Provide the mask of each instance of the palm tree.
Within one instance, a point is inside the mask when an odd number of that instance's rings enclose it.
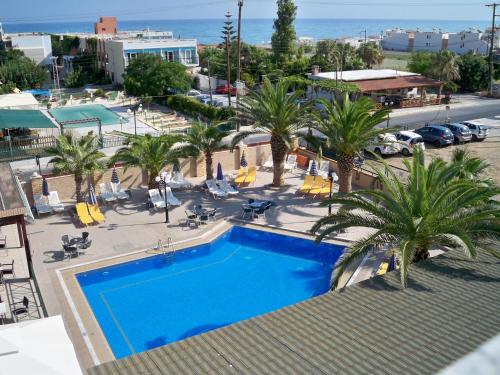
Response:
[[[225,137],[229,135],[229,131],[224,130],[221,128],[221,124],[209,125],[208,126],[200,122],[199,123],[193,124],[184,138],[183,141],[185,145],[179,148],[179,152],[188,155],[196,157],[203,153],[206,164],[206,178],[209,180],[213,179],[213,153],[224,148],[222,141]]]
[[[182,141],[183,135],[175,135],[167,134],[159,136],[154,136],[147,134],[145,135],[129,135],[123,148],[119,149],[115,155],[109,160],[111,165],[119,161],[123,161],[125,168],[133,166],[139,167],[148,174],[148,187],[151,189],[157,187],[157,183],[155,179],[166,165],[173,164],[177,164],[180,154],[178,150],[173,148],[174,144]]]
[[[370,42],[362,44],[358,49],[357,52],[358,55],[366,65],[368,69],[371,69],[374,65],[378,65],[382,63],[384,59],[384,57],[380,48],[375,42]]]
[[[432,54],[431,58],[431,62],[428,73],[431,77],[435,78],[443,82],[449,87],[451,82],[460,79],[459,64],[458,65],[459,58],[456,54],[448,50],[443,50]],[[442,86],[440,86],[438,96],[439,97],[441,96]]]
[[[271,136],[271,148],[273,160],[273,186],[278,187],[284,183],[284,163],[287,152],[291,150],[292,146],[292,139],[305,124],[308,118],[309,108],[309,104],[299,106],[298,101],[303,95],[303,91],[297,90],[289,94],[290,83],[286,80],[280,81],[276,84],[272,84],[269,80],[266,79],[259,93],[252,92],[241,100],[238,111],[239,117],[242,122],[252,125],[253,129],[249,131],[242,131],[233,138],[232,147],[245,138],[252,134],[267,134]]]
[[[388,244],[394,248],[394,253],[400,264],[401,284],[406,288],[408,281],[408,268],[410,264],[428,258],[430,249],[444,246],[462,249],[469,256],[474,258],[479,250],[484,250],[500,258],[500,251],[488,247],[492,240],[500,239],[500,204],[492,198],[500,193],[500,189],[470,180],[459,178],[460,169],[452,163],[448,164],[439,159],[435,159],[426,167],[424,161],[424,153],[420,150],[415,150],[412,161],[404,161],[409,174],[408,182],[403,182],[387,164],[385,170],[377,170],[377,174],[384,186],[385,190],[365,190],[337,196],[322,203],[325,204],[336,203],[341,205],[338,212],[317,221],[311,230],[315,232],[320,231],[316,241],[322,240],[327,235],[335,231],[352,227],[363,227],[372,229],[371,233],[353,243],[338,263],[334,281],[334,285],[349,264],[369,251],[374,246]]]
[[[64,173],[74,174],[76,192],[76,198],[77,202],[81,202],[85,201],[85,196],[82,192],[82,184],[84,175],[91,174],[95,171],[104,169],[104,165],[100,160],[105,156],[98,148],[97,136],[90,132],[86,135],[79,138],[74,137],[71,133],[67,133],[60,136],[56,139],[56,146],[45,149],[48,155],[53,156],[48,163],[53,164],[53,169],[55,174]]]
[[[463,148],[457,148],[452,151],[451,163],[455,165],[459,169],[458,176],[460,178],[480,181],[485,183],[489,181],[483,177],[484,172],[490,167],[490,164],[484,160],[478,157],[474,157],[467,149]]]
[[[328,101],[321,99],[319,100],[324,110],[313,114],[315,120],[311,127],[322,133],[326,138],[326,143],[327,147],[335,151],[337,155],[337,160],[339,168],[339,191],[343,193],[350,192],[352,188],[352,173],[354,169],[354,159],[371,141],[379,135],[394,130],[385,128],[377,128],[376,126],[386,119],[389,110],[385,108],[374,112],[375,105],[373,101],[365,97],[359,99],[355,101],[351,101],[346,93],[341,101]]]

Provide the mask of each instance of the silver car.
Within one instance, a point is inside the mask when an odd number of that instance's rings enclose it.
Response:
[[[459,144],[467,142],[470,142],[472,138],[472,134],[468,127],[462,124],[458,123],[454,123],[450,124],[445,124],[444,126],[448,128],[453,134],[455,144]]]
[[[482,141],[489,135],[490,129],[489,127],[481,123],[474,121],[465,121],[460,123],[468,127],[471,132],[472,136],[472,141]]]

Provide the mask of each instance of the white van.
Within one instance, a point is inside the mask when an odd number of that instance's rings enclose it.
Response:
[[[399,143],[399,147],[400,151],[404,156],[408,156],[412,154],[415,146],[422,150],[425,150],[424,140],[423,140],[422,136],[412,131],[401,131],[395,134],[396,138]]]

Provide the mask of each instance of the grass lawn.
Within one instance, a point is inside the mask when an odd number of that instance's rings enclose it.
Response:
[[[390,69],[401,70],[407,70],[407,64],[410,58],[410,53],[406,52],[402,52],[384,51],[384,59],[383,63],[378,66],[378,68]]]

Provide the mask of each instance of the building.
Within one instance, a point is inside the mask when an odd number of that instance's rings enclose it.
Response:
[[[35,97],[30,93],[12,93],[0,95],[0,109],[22,109],[20,110],[39,109],[39,104]]]
[[[358,87],[359,91],[358,96],[365,96],[369,97],[380,106],[401,107],[414,107],[440,103],[440,89],[442,82],[422,76],[418,74],[414,73],[389,69],[369,69],[365,70],[359,70],[336,72],[320,72],[314,71],[308,76],[312,81],[331,80],[352,84]],[[334,91],[323,89],[319,85],[315,87],[309,86],[308,93],[308,97],[331,99],[338,94]],[[427,91],[435,91],[432,93]]]
[[[116,17],[100,17],[98,22],[94,24],[94,32],[98,35],[105,34],[109,35],[110,34],[116,34],[117,32],[117,24]]]
[[[166,61],[173,61],[178,62],[189,67],[198,67],[199,59],[197,51],[197,43],[196,39],[174,39],[170,38],[156,39],[131,38],[129,39],[115,39],[101,40],[103,49],[100,54],[98,48],[98,58],[105,59],[100,61],[101,66],[103,66],[109,78],[116,84],[122,84],[125,70],[131,60],[144,53],[155,55]]]
[[[384,50],[403,51],[409,52],[414,51],[425,51],[436,52],[442,50],[449,50],[460,55],[471,52],[477,54],[486,54],[488,50],[488,45],[484,35],[481,31],[474,29],[470,29],[455,33],[444,32],[440,30],[426,31],[417,30],[413,31],[398,29],[392,29],[385,32],[382,38],[381,45]]]
[[[12,49],[21,50],[25,56],[33,60],[36,64],[51,65],[52,63],[52,47],[50,35],[33,33],[24,33],[20,34],[9,34],[5,37],[10,40]]]

